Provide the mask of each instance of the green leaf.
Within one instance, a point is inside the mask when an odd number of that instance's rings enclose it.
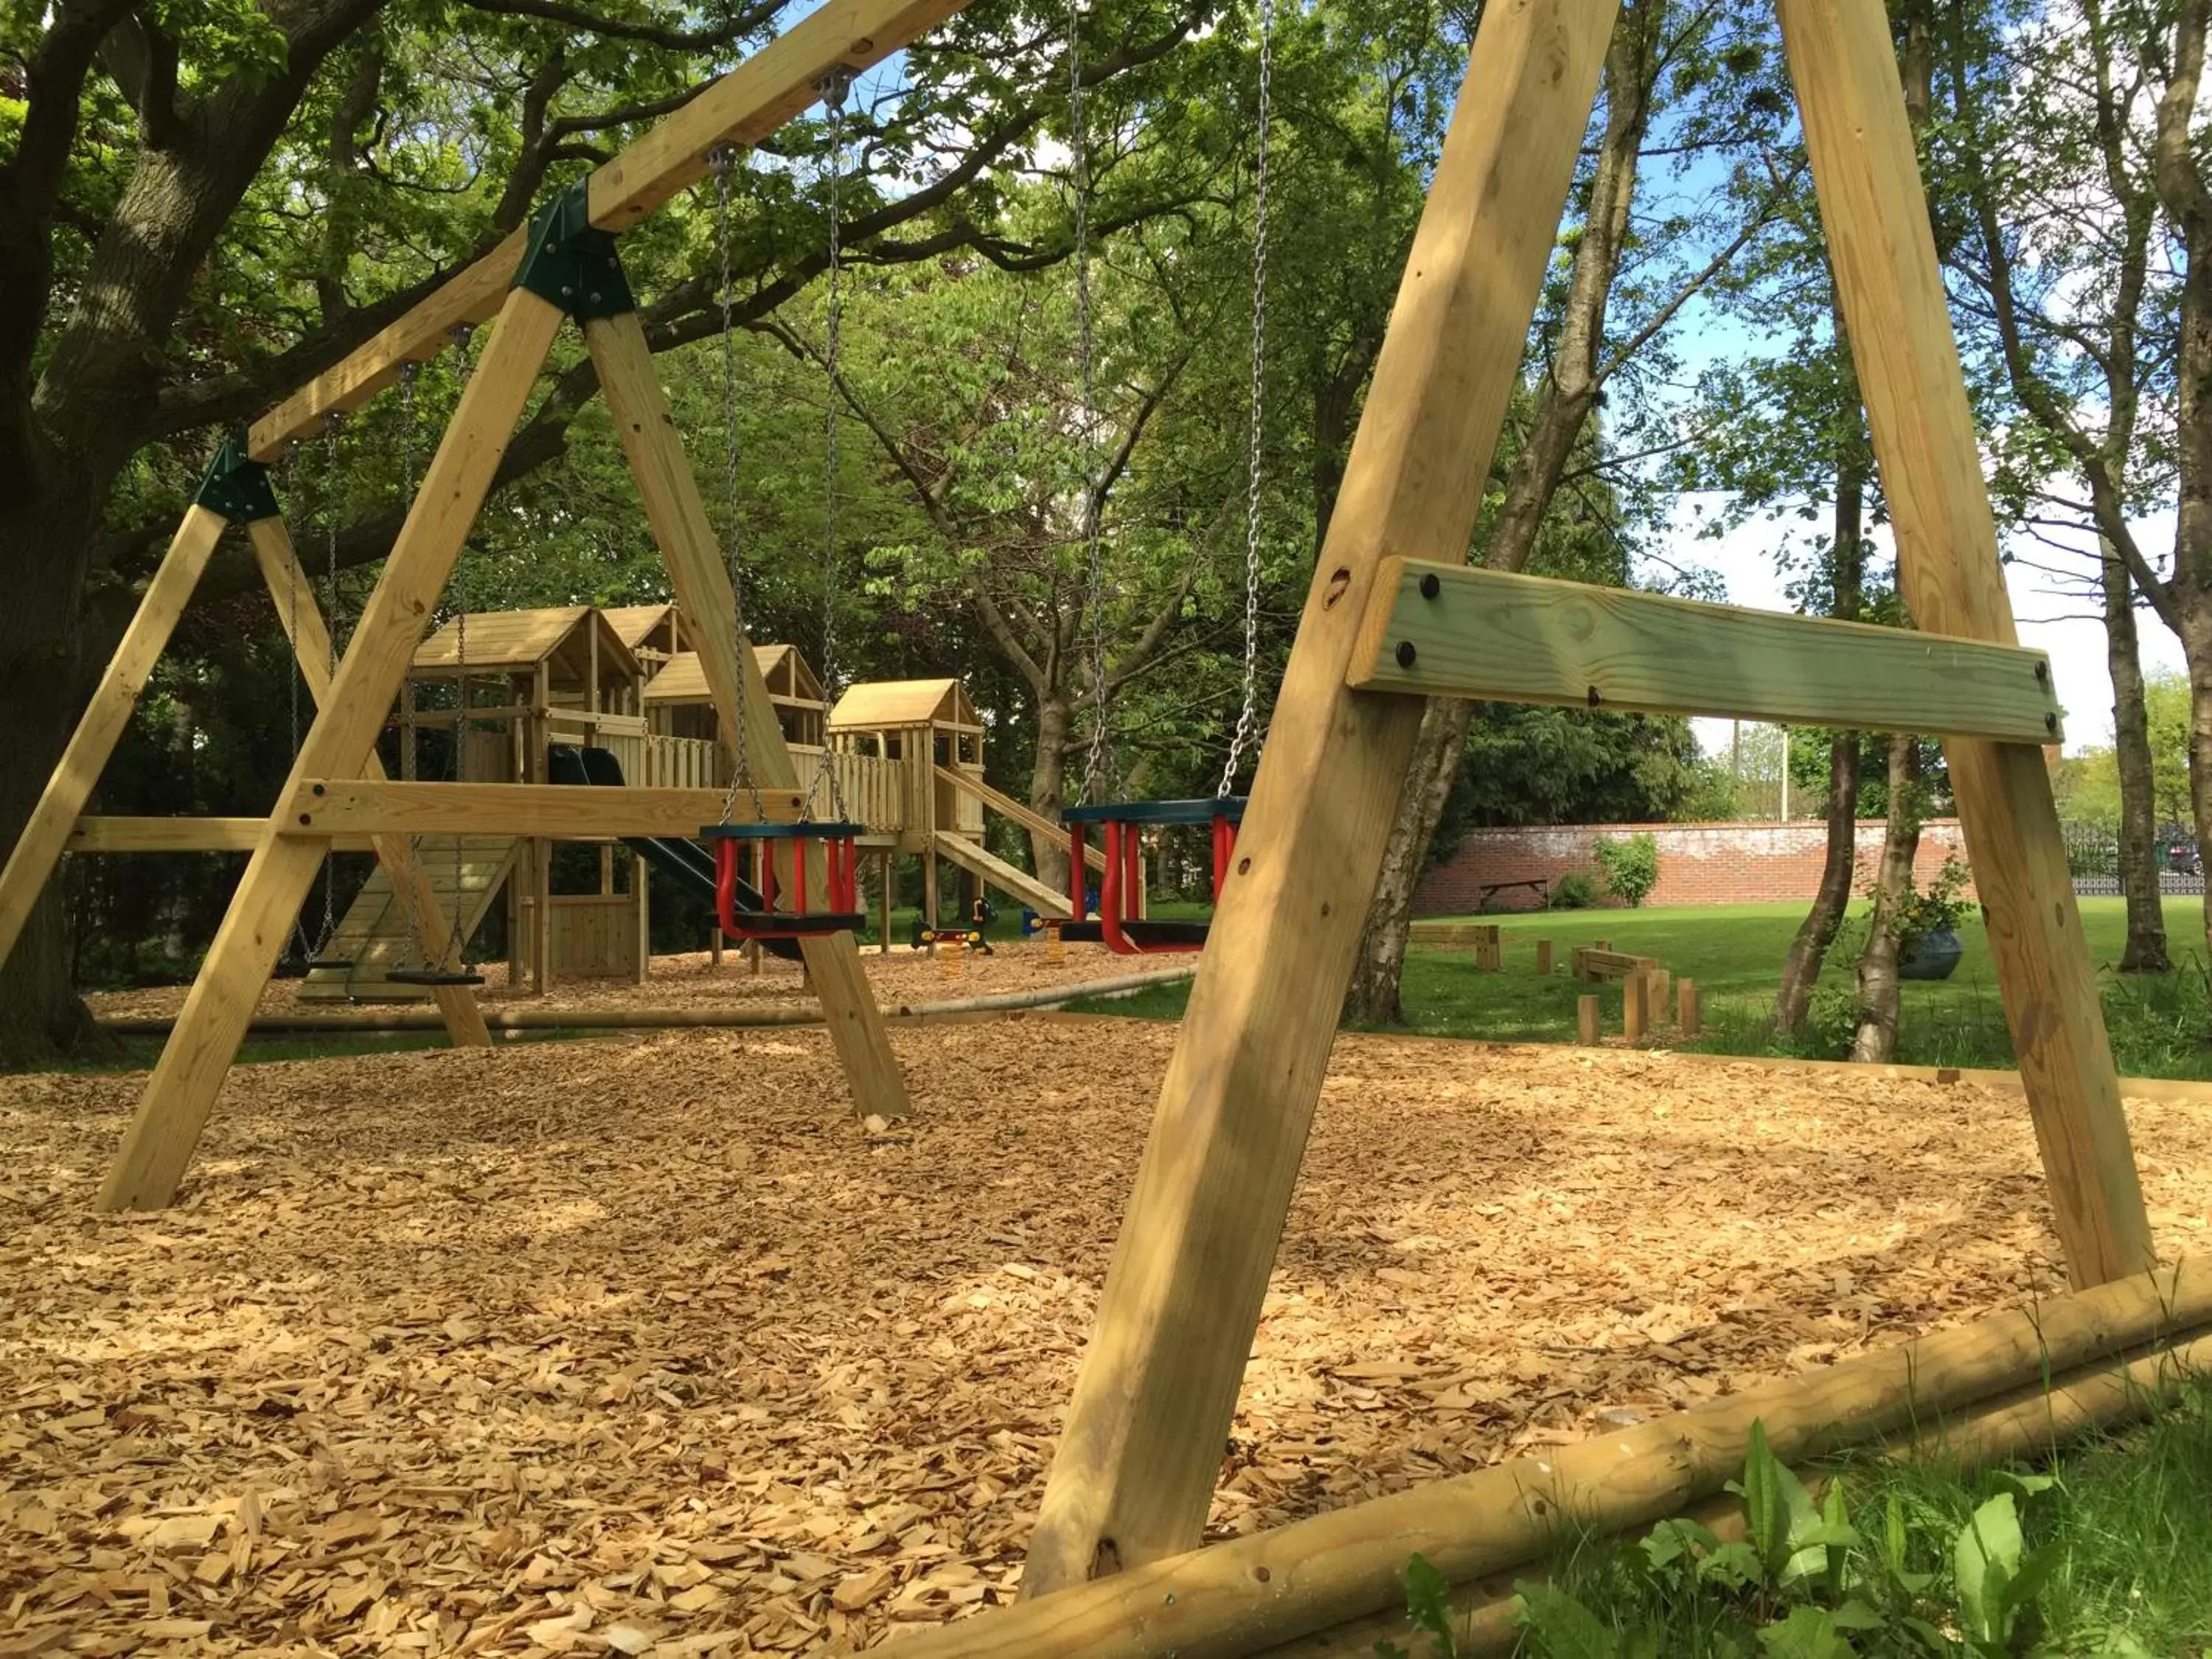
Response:
[[[2045,1585],[2064,1559],[2064,1547],[2053,1542],[2028,1553],[2011,1576],[2006,1589],[2007,1613],[2012,1615],[2033,1604]]]
[[[1882,1613],[1863,1601],[1853,1598],[1843,1601],[1831,1611],[1833,1622],[1839,1630],[1876,1630],[1887,1628],[1888,1621]]]
[[[1993,1478],[2002,1486],[2011,1491],[2022,1504],[2061,1485],[2057,1475],[1999,1469],[1993,1473]]]
[[[1545,1659],[1616,1659],[1618,1649],[1612,1634],[1589,1609],[1571,1595],[1548,1583],[1534,1582],[1516,1584],[1520,1625],[1534,1634]]]
[[[1790,1555],[1791,1503],[1784,1485],[1785,1479],[1797,1486],[1799,1497],[1805,1497],[1802,1488],[1773,1455],[1761,1420],[1754,1419],[1741,1480],[1730,1483],[1729,1489],[1740,1495],[1748,1541],[1766,1577],[1778,1579]]]
[[[2020,1564],[2025,1545],[2013,1495],[2006,1491],[1985,1502],[1960,1529],[1954,1542],[1954,1578],[1969,1633],[1985,1640],[2001,1640],[2005,1633],[2006,1589]]]
[[[1762,1583],[1763,1569],[1759,1555],[1748,1541],[1736,1540],[1721,1546],[1698,1563],[1698,1576],[1701,1581],[1717,1582],[1736,1588],[1748,1588]]]
[[[1648,1565],[1655,1569],[1662,1569],[1686,1558],[1692,1560],[1719,1547],[1719,1540],[1709,1528],[1686,1518],[1674,1518],[1658,1523],[1639,1546]]]
[[[1414,1627],[1437,1638],[1448,1659],[1456,1652],[1449,1581],[1418,1552],[1411,1557],[1401,1575],[1406,1593],[1407,1613]]]
[[[1932,1654],[1948,1656],[1956,1651],[1959,1644],[1941,1630],[1925,1620],[1909,1615],[1899,1620],[1899,1627],[1917,1638]]]
[[[1856,1650],[1837,1629],[1832,1614],[1824,1609],[1804,1604],[1793,1609],[1785,1620],[1761,1629],[1757,1634],[1762,1649],[1772,1659],[1852,1659]]]

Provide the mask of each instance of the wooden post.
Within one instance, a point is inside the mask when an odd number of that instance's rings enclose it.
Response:
[[[1601,952],[1609,952],[1613,950],[1612,941],[1608,939],[1601,939],[1593,941],[1590,948]]]
[[[358,776],[398,692],[431,607],[442,590],[561,320],[559,310],[524,289],[511,293],[423,482],[321,709],[296,757],[280,803],[309,779]],[[319,842],[282,835],[283,822],[271,814],[102,1186],[103,1209],[159,1207],[173,1197],[290,925],[321,863]]]
[[[1642,1041],[1646,1035],[1650,1020],[1650,982],[1644,970],[1634,970],[1626,975],[1621,981],[1623,1007],[1622,1027],[1625,1038],[1632,1043]]]
[[[1553,974],[1553,941],[1547,938],[1536,940],[1536,971],[1540,975],[1548,977]]]
[[[1027,1560],[1024,1597],[1190,1548],[1199,1540],[1352,963],[1422,712],[1418,700],[1355,693],[1345,683],[1378,564],[1388,554],[1463,557],[1555,236],[1617,9],[1613,0],[1555,0],[1555,4],[1486,7],[1381,352],[1287,669],[1237,848],[1164,1084]]]
[[[1693,979],[1685,978],[1678,982],[1676,991],[1679,1035],[1685,1039],[1695,1039],[1702,1034],[1698,986]]]
[[[632,853],[630,875],[635,906],[635,918],[636,931],[636,949],[632,983],[642,986],[649,978],[652,957],[649,895],[649,871],[642,857]]]
[[[710,968],[718,972],[723,964],[724,952],[724,937],[718,922],[710,924],[710,939],[709,942]]]
[[[1671,971],[1663,967],[1656,966],[1645,971],[1650,990],[1648,1013],[1650,1025],[1655,1029],[1667,1023],[1669,995],[1671,986]]]
[[[892,919],[895,871],[895,849],[886,848],[879,856],[880,885],[879,908],[879,955],[889,956],[891,949]]]
[[[247,525],[248,539],[290,644],[304,684],[319,710],[329,696],[332,653],[327,627],[283,520],[269,517]],[[432,882],[408,836],[393,834],[373,836],[372,847],[401,903],[408,908],[427,961],[459,968],[466,941],[454,938]],[[490,1035],[471,987],[441,986],[432,994],[455,1046],[489,1047]],[[371,740],[370,753],[361,771],[363,777],[381,780],[386,773]]]
[[[66,748],[0,873],[0,963],[4,963],[30,917],[176,623],[225,528],[226,520],[204,506],[189,507]],[[32,603],[35,596],[18,595],[18,602]]]
[[[1598,1042],[1600,1033],[1600,999],[1595,994],[1586,994],[1577,997],[1577,1042],[1583,1046],[1594,1046]]]
[[[922,912],[925,927],[934,929],[939,925],[939,875],[938,861],[933,851],[926,848],[922,854],[923,866],[923,889]]]
[[[754,772],[764,786],[796,788],[801,781],[752,653],[737,636],[732,593],[717,542],[657,376],[641,320],[634,312],[585,324],[586,343],[650,522],[668,566],[676,598],[696,633],[700,659],[713,694],[726,744],[742,723]],[[803,961],[848,1079],[856,1115],[899,1117],[909,1111],[906,1089],[852,934],[841,933],[799,940]]]
[[[1898,547],[1900,585],[1916,623],[1932,631],[2010,644],[2016,640],[1973,422],[1959,361],[1887,16],[1881,0],[1782,0],[1779,10],[1836,279]],[[2077,1287],[2101,1283],[2149,1266],[2154,1250],[2090,957],[2081,928],[2041,747],[1957,739],[1947,744],[1948,768],[2069,1274]]]
[[[548,995],[554,976],[552,939],[551,867],[554,842],[541,836],[532,841],[532,872],[534,915],[531,938],[531,989],[532,996]]]

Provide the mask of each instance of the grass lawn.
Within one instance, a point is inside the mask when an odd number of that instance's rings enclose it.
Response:
[[[1846,1041],[1852,950],[1833,957],[1815,998],[1814,1037],[1802,1045],[1776,1044],[1763,1030],[1786,948],[1807,908],[1804,902],[1499,915],[1507,966],[1502,974],[1476,971],[1471,950],[1421,945],[1419,928],[1407,965],[1403,1001],[1411,1030],[1425,1034],[1498,1041],[1573,1042],[1577,995],[1589,991],[1565,971],[1571,948],[1607,939],[1615,949],[1650,957],[1700,986],[1706,1036],[1690,1047],[1711,1052],[1838,1056]],[[2166,904],[2170,948],[2181,965],[2172,975],[2148,979],[2111,973],[2125,939],[2123,901],[2095,898],[2080,901],[2120,1070],[2129,1075],[2212,1078],[2212,1018],[2201,950],[2203,908],[2197,898],[2173,898]],[[2007,1067],[2014,1060],[1981,921],[1972,915],[1960,928],[1966,955],[1950,981],[1904,985],[1898,1059],[1904,1063]],[[1180,1018],[1188,989],[1178,985],[1093,1006],[1093,1011]],[[1547,980],[1534,973],[1534,939],[1553,939],[1559,971]],[[1600,987],[1606,1026],[1619,1030],[1619,990]]]

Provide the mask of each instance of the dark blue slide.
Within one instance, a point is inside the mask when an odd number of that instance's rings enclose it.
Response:
[[[682,889],[700,896],[712,913],[718,900],[714,856],[693,840],[671,837],[624,836],[623,844]],[[553,784],[622,787],[626,782],[617,757],[605,748],[551,744],[548,750],[548,777]],[[799,960],[801,953],[796,940],[772,939],[760,941],[764,951],[784,960]],[[740,878],[735,893],[741,908],[756,910],[764,908],[760,894]]]

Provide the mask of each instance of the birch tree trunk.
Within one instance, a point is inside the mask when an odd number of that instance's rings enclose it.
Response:
[[[1917,739],[1909,734],[1895,734],[1890,740],[1887,767],[1889,799],[1882,853],[1874,891],[1868,939],[1856,967],[1857,1024],[1850,1059],[1862,1062],[1887,1063],[1894,1058],[1899,1011],[1898,926],[1902,908],[1912,888],[1912,874],[1922,831]]]
[[[1826,841],[1822,873],[1811,908],[1795,935],[1787,951],[1775,1007],[1774,1025],[1782,1033],[1795,1033],[1804,1024],[1812,992],[1846,912],[1856,878],[1856,830],[1860,744],[1857,732],[1844,731],[1832,735],[1826,811]],[[1838,465],[1832,554],[1834,617],[1847,621],[1859,615],[1863,560],[1863,500],[1869,470],[1863,444],[1854,438]]]

